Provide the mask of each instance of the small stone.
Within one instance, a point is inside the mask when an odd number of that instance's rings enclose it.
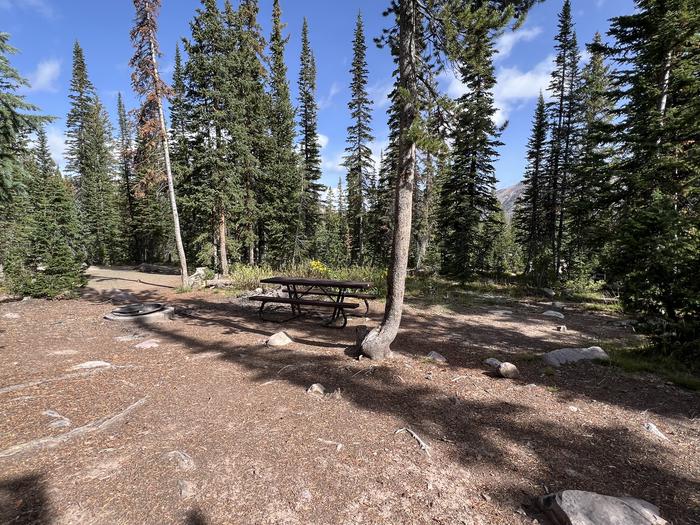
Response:
[[[553,289],[549,288],[542,288],[541,290],[547,297],[552,298],[556,295],[556,293]]]
[[[318,383],[315,383],[310,386],[306,391],[307,393],[312,394],[320,394],[321,396],[325,395],[325,388],[322,384]]]
[[[519,371],[515,365],[507,362],[502,362],[498,368],[498,372],[501,377],[512,379],[519,377]]]
[[[565,303],[559,302],[553,302],[552,305],[552,307],[559,310],[563,310],[565,307],[566,306]]]
[[[482,493],[481,495],[484,500],[488,502],[490,502],[492,499],[490,495],[486,493]]]
[[[181,499],[187,499],[193,497],[196,493],[196,485],[189,481],[184,480],[180,480],[178,483],[178,487]]]
[[[564,319],[565,315],[560,312],[552,310],[547,310],[549,311],[545,311],[542,315],[544,316],[553,317],[560,319]]]
[[[307,502],[311,501],[313,498],[311,492],[306,488],[302,490],[301,495],[301,500]]]
[[[572,412],[577,412],[580,410],[577,407],[573,406],[569,406],[568,409]]]
[[[155,348],[159,346],[160,340],[156,339],[150,339],[145,341],[144,341],[134,346],[136,347],[133,348],[140,349],[148,349]]]
[[[543,358],[545,363],[550,366],[557,368],[564,364],[573,363],[584,360],[608,360],[609,356],[602,348],[595,346],[587,348],[565,348],[552,351],[545,354]]]
[[[669,438],[659,430],[657,426],[650,422],[645,422],[644,424],[644,428],[651,433],[657,437],[668,442]]]
[[[74,366],[70,369],[72,370],[89,369],[104,368],[112,366],[110,363],[103,361],[95,360],[97,361],[88,361]]]
[[[266,344],[267,346],[278,347],[286,346],[288,344],[292,343],[293,341],[283,330],[274,334],[267,339]]]
[[[139,339],[144,336],[138,334],[130,334],[132,335],[121,336],[115,337],[115,340],[121,342],[128,342],[133,341]]]
[[[78,353],[78,351],[76,350],[71,349],[68,349],[64,350],[59,350],[51,352],[50,355],[56,355],[60,356],[69,355],[74,355]]]
[[[20,315],[16,313],[12,312],[8,313],[7,313],[2,317],[9,319],[19,319],[20,317]]]
[[[565,325],[561,325],[556,327],[556,331],[563,332],[567,332],[567,327]]]
[[[168,460],[172,460],[176,461],[180,470],[185,471],[193,470],[196,466],[194,461],[190,455],[184,452],[178,450],[174,450],[165,454],[164,457]]]
[[[498,369],[502,363],[497,359],[492,357],[487,359],[483,362],[485,365],[495,369]]]
[[[444,356],[437,352],[433,351],[431,351],[427,356],[428,359],[441,363],[445,363],[448,361],[447,360]]]

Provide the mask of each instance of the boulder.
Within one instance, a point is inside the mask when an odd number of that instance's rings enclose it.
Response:
[[[628,497],[619,498],[590,492],[575,490],[566,490],[540,497],[538,501],[538,506],[549,522],[564,525],[669,525],[659,514],[659,509],[652,504],[640,499]]]
[[[502,364],[501,361],[500,361],[492,357],[485,360],[484,359],[484,364],[492,368],[497,369]]]
[[[433,351],[431,351],[427,356],[428,359],[441,363],[445,363],[448,361],[447,360],[444,356],[437,352]]]
[[[566,317],[560,312],[552,310],[547,310],[549,311],[545,311],[542,315],[550,317],[554,317],[559,319],[563,319]]]
[[[580,361],[587,360],[608,360],[609,356],[603,349],[597,346],[593,346],[588,348],[564,348],[548,352],[543,357],[545,363],[550,366],[555,367]]]
[[[89,369],[104,368],[112,366],[110,363],[103,361],[98,360],[94,361],[89,361],[73,366],[70,370],[78,370]]]
[[[547,288],[542,288],[541,290],[547,297],[552,298],[556,295],[556,293],[553,289]]]
[[[274,334],[267,339],[266,344],[268,346],[276,347],[280,347],[285,346],[293,342],[293,341],[283,330]]]
[[[307,393],[312,394],[318,394],[322,396],[325,395],[325,388],[322,384],[318,383],[315,383],[310,386],[306,391]]]
[[[502,377],[512,379],[519,377],[519,371],[515,365],[508,362],[504,362],[499,365],[498,370],[498,374]]]

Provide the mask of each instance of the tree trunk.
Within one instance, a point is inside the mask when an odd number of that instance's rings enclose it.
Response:
[[[413,189],[415,173],[416,147],[414,140],[409,133],[416,116],[415,102],[416,98],[416,28],[415,0],[400,0],[398,9],[399,35],[399,83],[401,98],[399,152],[399,163],[395,199],[395,222],[390,265],[387,282],[388,286],[387,300],[383,320],[380,326],[367,333],[360,345],[363,353],[373,359],[381,359],[390,356],[390,346],[396,337],[401,321],[407,271],[411,233]]]
[[[158,109],[163,147],[169,198],[173,217],[173,221],[176,245],[180,263],[181,279],[182,287],[185,288],[189,287],[189,278],[185,251],[182,240],[178,209],[175,195],[167,135],[167,131],[162,103],[162,93],[160,93],[160,80],[157,65],[156,48],[154,44],[155,38],[155,34],[149,34],[149,41],[156,99]]]
[[[224,212],[222,211],[219,216],[219,241],[220,263],[221,267],[222,275],[225,276],[229,275],[229,268],[227,252],[226,218]]]

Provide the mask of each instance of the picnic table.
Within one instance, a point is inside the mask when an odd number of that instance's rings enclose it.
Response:
[[[360,304],[346,301],[349,297],[363,300],[368,313],[369,309],[368,299],[376,298],[372,295],[359,292],[369,289],[373,283],[365,282],[279,276],[260,280],[261,284],[274,284],[281,285],[288,297],[281,297],[261,295],[252,296],[248,299],[261,302],[259,312],[260,318],[265,320],[264,313],[265,306],[269,303],[289,304],[293,313],[291,317],[279,322],[285,322],[303,315],[302,306],[333,309],[332,315],[323,323],[333,327],[337,320],[342,317],[343,323],[337,328],[344,328],[347,324],[346,310],[358,308]],[[308,297],[320,297],[323,299],[312,299]]]

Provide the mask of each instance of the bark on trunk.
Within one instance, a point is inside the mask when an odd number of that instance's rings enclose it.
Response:
[[[401,321],[410,244],[414,179],[415,175],[416,145],[409,133],[415,119],[416,81],[415,65],[416,59],[415,25],[416,19],[414,0],[400,0],[399,5],[399,84],[402,95],[400,118],[399,165],[395,198],[395,223],[391,257],[387,283],[389,290],[382,324],[365,335],[360,346],[363,353],[373,359],[381,359],[390,356],[390,346],[397,334]]]
[[[168,193],[173,217],[173,221],[176,245],[180,262],[181,280],[183,288],[189,287],[189,278],[186,257],[182,240],[181,233],[178,209],[175,195],[167,135],[167,131],[162,103],[162,94],[159,89],[160,81],[157,64],[156,47],[154,44],[155,36],[152,32],[149,36],[149,43],[153,72],[156,99],[158,110],[164,154],[165,167],[168,186]]]
[[[220,262],[222,273],[225,276],[229,275],[229,267],[227,253],[227,245],[226,224],[226,220],[224,212],[222,211],[219,217],[219,242]]]

